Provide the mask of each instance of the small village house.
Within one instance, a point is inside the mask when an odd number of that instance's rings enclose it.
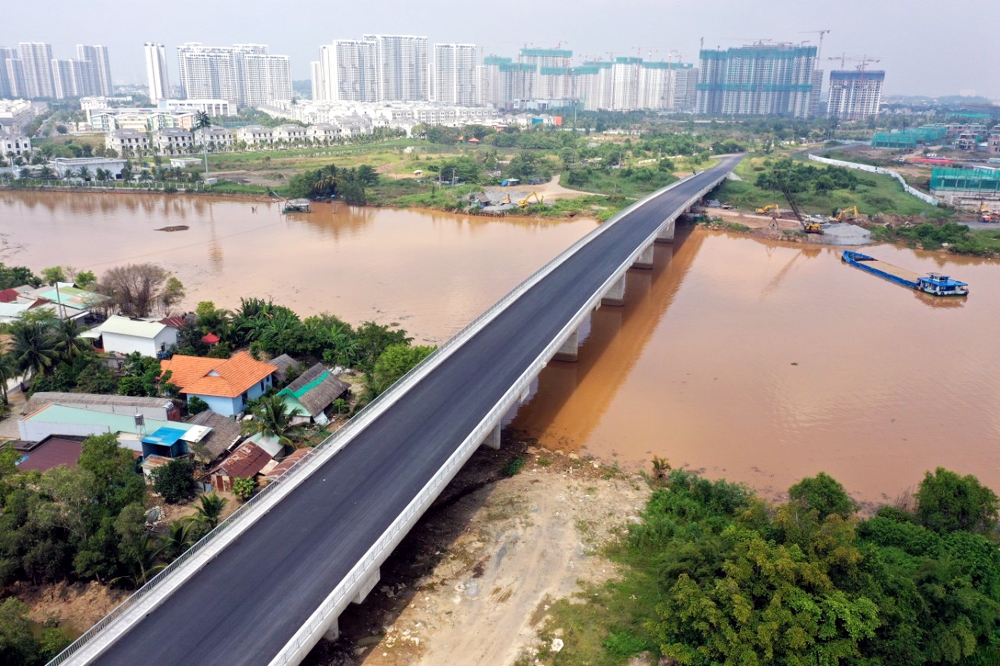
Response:
[[[224,416],[233,417],[243,412],[248,401],[263,395],[273,384],[273,375],[277,368],[273,365],[256,360],[246,352],[239,352],[229,359],[220,359],[175,355],[171,359],[161,361],[161,370],[172,372],[168,382],[180,388],[180,393],[190,400],[192,396],[197,396],[208,404],[211,410]]]

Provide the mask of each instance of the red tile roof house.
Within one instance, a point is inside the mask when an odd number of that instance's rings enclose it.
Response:
[[[276,366],[258,361],[245,352],[239,352],[229,359],[220,359],[175,355],[169,360],[161,361],[161,370],[172,372],[168,382],[178,387],[188,400],[194,395],[206,402],[214,412],[231,418],[244,411],[248,400],[261,396],[272,386]]]

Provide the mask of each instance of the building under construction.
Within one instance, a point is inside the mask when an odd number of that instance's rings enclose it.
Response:
[[[827,117],[850,121],[864,120],[878,115],[885,76],[885,71],[866,71],[862,68],[857,70],[832,70],[830,76]]]
[[[753,45],[725,50],[702,50],[699,81],[697,87],[697,113],[707,115],[752,116],[769,116],[773,115],[809,117],[811,105],[817,105],[815,65],[817,56],[817,47],[786,44],[758,43]]]

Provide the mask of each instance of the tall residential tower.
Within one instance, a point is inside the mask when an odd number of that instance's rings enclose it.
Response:
[[[844,120],[862,120],[878,115],[885,75],[885,71],[832,71],[830,76],[829,97],[827,108],[828,117]]]
[[[377,99],[391,101],[426,101],[430,97],[427,36],[397,35],[364,35],[363,39],[374,44],[376,49],[376,64],[379,87]]]
[[[92,71],[90,87],[85,94],[108,96],[113,95],[113,85],[107,47],[102,45],[82,45],[77,45],[77,61],[89,63]]]
[[[19,46],[25,86],[25,91],[19,94],[24,97],[31,98],[55,98],[55,91],[52,64],[52,50],[49,44],[37,42],[20,42]]]
[[[817,47],[780,44],[757,43],[753,45],[725,50],[702,50],[700,54],[701,62],[697,96],[697,113],[708,115],[762,116],[777,115],[808,117],[814,84],[814,68],[817,52]]]
[[[444,102],[464,106],[472,106],[477,104],[477,61],[476,46],[471,44],[434,44],[434,97],[437,102]]]
[[[164,45],[150,42],[146,42],[144,46],[146,75],[150,101],[155,104],[160,100],[169,99],[170,93],[170,86]]]

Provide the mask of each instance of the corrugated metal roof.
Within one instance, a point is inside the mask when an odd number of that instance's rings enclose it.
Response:
[[[150,339],[154,338],[168,326],[160,321],[151,321],[132,319],[117,315],[113,315],[97,328],[103,333],[108,333]]]
[[[71,425],[76,424],[84,425],[105,426],[113,433],[121,432],[138,433],[134,417],[130,416],[63,406],[53,404],[25,416],[22,420],[47,423]],[[187,431],[191,426],[184,423],[169,421],[162,421],[146,418],[145,423],[145,432],[154,432],[160,428],[175,428]]]

